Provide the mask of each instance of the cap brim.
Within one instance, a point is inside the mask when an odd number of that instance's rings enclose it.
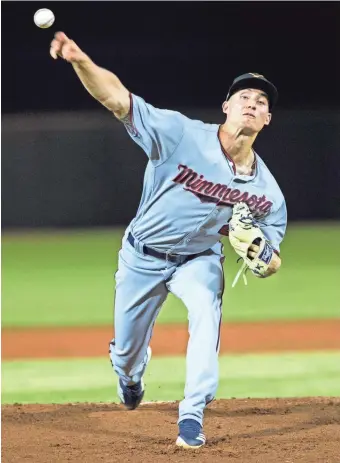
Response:
[[[277,101],[278,97],[278,92],[275,86],[271,82],[257,78],[250,77],[241,80],[233,84],[230,88],[227,96],[227,100],[234,94],[239,91],[244,89],[251,88],[262,90],[267,95],[269,102],[269,108],[272,109],[275,105]]]

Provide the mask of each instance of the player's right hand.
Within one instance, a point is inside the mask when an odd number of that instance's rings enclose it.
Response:
[[[67,37],[65,33],[61,32],[57,32],[54,38],[51,43],[50,48],[50,54],[53,59],[57,59],[59,55],[62,58],[71,63],[74,63],[83,61],[88,57],[78,46],[74,41]]]

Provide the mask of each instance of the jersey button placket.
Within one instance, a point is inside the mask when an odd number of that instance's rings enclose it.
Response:
[[[217,206],[215,206],[213,210],[207,215],[205,221],[197,230],[201,235],[206,235],[206,229],[205,225],[209,222],[209,220],[216,218],[219,212],[217,208]]]
[[[217,217],[219,213],[218,206],[216,205],[210,215],[211,215],[212,218],[216,218]]]

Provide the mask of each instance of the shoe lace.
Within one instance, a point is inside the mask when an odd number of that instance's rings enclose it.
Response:
[[[195,420],[191,419],[187,419],[180,422],[180,431],[183,432],[191,437],[196,437],[201,431],[201,425]]]
[[[124,387],[126,388],[125,390],[127,394],[131,397],[133,397],[140,394],[141,392],[141,385],[140,383],[136,383],[136,384]]]

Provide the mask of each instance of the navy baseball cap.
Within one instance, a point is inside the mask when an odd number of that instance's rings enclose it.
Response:
[[[235,93],[243,89],[249,88],[253,88],[261,90],[267,94],[269,102],[269,109],[272,110],[276,103],[278,98],[278,93],[277,89],[273,83],[272,83],[261,74],[253,73],[247,73],[239,76],[235,78],[229,90],[226,100],[227,100]]]

